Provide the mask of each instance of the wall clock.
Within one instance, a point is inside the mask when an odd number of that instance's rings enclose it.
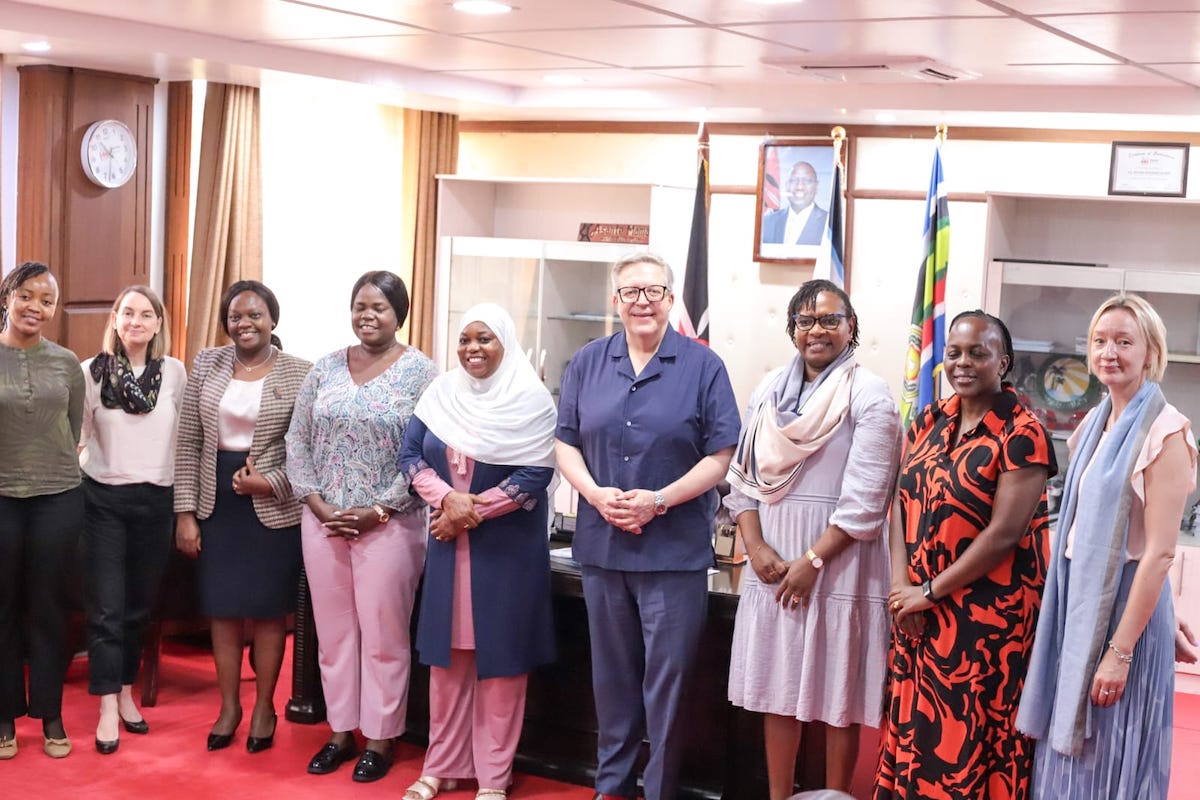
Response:
[[[92,123],[84,134],[81,146],[81,162],[85,174],[93,183],[106,188],[122,187],[132,176],[137,164],[137,148],[134,135],[126,125],[116,119],[104,119]]]

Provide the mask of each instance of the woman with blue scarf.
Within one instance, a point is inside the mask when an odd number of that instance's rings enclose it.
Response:
[[[1108,389],[1108,397],[1090,412],[1069,442],[1072,453],[1032,657],[1017,719],[1018,728],[1037,740],[1032,791],[1035,798],[1091,798],[1152,800],[1167,797],[1171,751],[1176,623],[1167,574],[1173,559],[1180,520],[1188,494],[1195,488],[1197,452],[1189,421],[1165,400],[1159,385],[1166,366],[1166,330],[1160,317],[1144,298],[1117,294],[1098,308],[1089,327],[1088,367]]]

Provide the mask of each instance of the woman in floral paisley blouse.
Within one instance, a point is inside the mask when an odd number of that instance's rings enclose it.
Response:
[[[396,333],[408,314],[409,300],[403,281],[391,272],[374,271],[364,274],[352,288],[351,323],[359,344],[330,353],[316,363],[300,390],[287,439],[288,473],[296,495],[305,504],[301,525],[303,550],[319,643],[319,662],[332,737],[307,765],[311,774],[327,774],[357,754],[354,731],[360,729],[367,742],[353,773],[354,781],[367,782],[383,778],[392,764],[392,740],[404,732],[410,661],[409,624],[425,551],[426,512],[420,499],[410,494],[408,481],[396,465],[403,435],[419,396],[437,373],[428,356],[397,341]]]

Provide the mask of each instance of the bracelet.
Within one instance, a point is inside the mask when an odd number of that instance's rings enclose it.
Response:
[[[376,514],[379,523],[384,524],[388,522],[390,518],[390,515],[380,503],[374,503],[372,509]]]
[[[1133,652],[1125,653],[1111,640],[1108,643],[1108,647],[1123,664],[1131,664],[1133,659]]]

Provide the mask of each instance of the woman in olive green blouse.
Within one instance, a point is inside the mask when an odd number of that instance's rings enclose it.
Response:
[[[67,613],[67,573],[75,555],[84,513],[76,446],[80,437],[84,398],[84,381],[78,358],[70,351],[42,337],[44,327],[52,320],[58,305],[58,285],[44,264],[26,261],[0,281],[0,555],[0,761],[17,755],[15,719],[26,714],[42,720],[44,753],[55,758],[65,757],[71,749],[61,718],[62,691],[67,661],[63,652]],[[24,617],[28,622],[29,687],[26,696],[19,622]]]

